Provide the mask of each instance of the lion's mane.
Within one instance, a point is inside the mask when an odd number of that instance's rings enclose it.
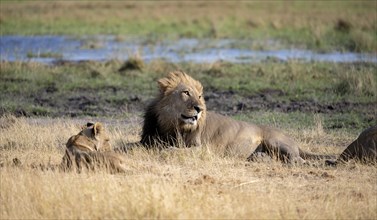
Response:
[[[181,71],[175,71],[168,74],[167,77],[158,80],[159,89],[159,93],[153,101],[147,106],[144,116],[144,123],[142,131],[141,143],[146,146],[153,147],[162,144],[175,145],[179,143],[185,144],[187,146],[196,145],[200,145],[200,136],[206,120],[206,112],[204,99],[199,99],[195,97],[192,98],[195,103],[202,106],[201,117],[197,119],[197,124],[193,126],[188,126],[177,121],[177,116],[182,112],[177,112],[177,108],[173,106],[182,105],[181,101],[177,100],[177,96],[172,95],[177,92],[177,88],[181,85],[185,87],[185,89],[191,89],[196,94],[202,94],[203,90],[201,83],[195,80],[185,73]]]

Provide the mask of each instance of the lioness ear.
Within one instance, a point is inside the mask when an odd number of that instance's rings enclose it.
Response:
[[[98,123],[95,123],[93,128],[94,136],[96,136],[102,132],[103,130],[104,129],[102,124],[97,122]]]
[[[92,126],[94,126],[94,123],[90,122],[86,122],[88,123],[85,125],[83,125],[80,127],[82,131],[83,130],[86,129]]]

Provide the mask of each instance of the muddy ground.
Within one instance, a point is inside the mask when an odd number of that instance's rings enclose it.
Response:
[[[5,109],[0,109],[0,115],[10,113],[19,116],[39,116],[62,117],[102,116],[111,117],[121,116],[130,113],[141,113],[153,97],[142,94],[133,94],[124,89],[111,86],[95,90],[91,89],[81,89],[64,93],[60,93],[54,85],[49,85],[38,92],[33,94],[28,94],[21,98],[28,102],[47,110],[48,111],[37,111],[19,107],[13,110]],[[266,89],[262,90],[257,93],[245,96],[231,90],[223,91],[207,89],[205,95],[207,109],[222,113],[222,114],[231,115],[242,113],[248,113],[256,111],[271,111],[287,113],[294,112],[313,113],[334,114],[355,112],[363,116],[365,122],[373,122],[377,121],[377,103],[354,103],[343,101],[332,103],[320,103],[314,100],[281,100],[285,95],[283,91],[274,89]],[[123,98],[113,99],[109,98],[114,96]]]

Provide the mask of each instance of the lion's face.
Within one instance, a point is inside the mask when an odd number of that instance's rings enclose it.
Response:
[[[73,136],[68,140],[67,144],[67,148],[72,150],[76,150],[88,152],[93,151],[103,151],[110,150],[111,148],[109,141],[110,140],[108,135],[101,123],[87,123],[87,125],[83,126],[82,129],[79,134]]]
[[[95,145],[95,150],[98,151],[106,150],[111,148],[109,141],[110,139],[102,124],[97,122],[98,123],[87,123],[87,125],[83,127],[82,131],[79,133],[89,139],[87,140],[91,142]]]
[[[173,72],[165,78],[159,80],[159,84],[162,98],[159,104],[159,111],[160,115],[159,122],[169,127],[175,127],[178,125],[181,131],[192,131],[197,129],[198,125],[205,115],[206,108],[203,96],[203,88],[201,84],[187,75],[181,72]]]
[[[202,116],[203,112],[205,108],[204,100],[202,96],[202,91],[198,91],[195,89],[181,83],[176,89],[176,91],[171,94],[175,111],[174,117],[178,119],[178,125],[185,130],[195,128]]]

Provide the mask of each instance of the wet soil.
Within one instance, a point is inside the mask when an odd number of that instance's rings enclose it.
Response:
[[[210,92],[205,96],[207,108],[211,110],[227,113],[247,112],[252,111],[267,110],[288,113],[297,111],[307,113],[323,113],[327,114],[332,113],[348,113],[352,111],[370,113],[376,113],[377,103],[352,103],[347,101],[343,101],[335,103],[320,103],[314,100],[289,100],[285,101],[277,100],[277,97],[284,96],[284,91],[273,89],[264,89],[258,93],[250,96],[240,96],[236,93],[232,91],[216,92]]]
[[[19,116],[39,116],[62,117],[103,116],[110,117],[121,116],[130,113],[141,113],[152,99],[152,97],[146,95],[133,93],[124,89],[110,86],[99,89],[91,89],[85,88],[63,93],[59,92],[53,83],[52,84],[47,86],[38,92],[24,97],[28,102],[35,106],[38,106],[46,111],[37,111],[26,108],[19,107],[13,110],[5,109],[0,109],[0,115],[10,113]],[[356,112],[363,115],[367,122],[377,121],[377,103],[354,103],[343,101],[332,103],[320,103],[314,100],[286,100],[282,101],[281,97],[285,96],[284,91],[273,89],[266,89],[262,90],[257,93],[245,96],[230,90],[222,91],[207,89],[205,97],[207,109],[228,115],[258,111],[273,111],[287,113],[292,112],[315,113],[334,114]]]

